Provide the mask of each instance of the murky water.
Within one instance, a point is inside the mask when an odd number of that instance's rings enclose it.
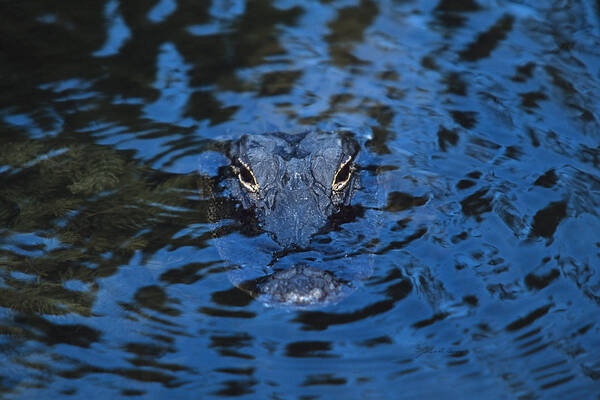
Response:
[[[600,170],[600,3],[591,0],[521,1],[480,0],[392,1],[122,1],[33,1],[0,3],[0,356],[0,393],[8,399],[85,398],[187,398],[236,397],[252,399],[474,399],[600,399]],[[309,310],[268,307],[233,286],[228,277],[229,264],[218,251],[217,242],[241,233],[220,229],[237,206],[224,195],[217,203],[209,194],[218,187],[225,146],[243,134],[308,129],[351,131],[362,145],[360,170],[363,187],[354,200],[355,214],[330,235],[365,231],[359,246],[346,251],[368,255],[371,275],[344,301]],[[254,255],[250,244],[239,250]]]

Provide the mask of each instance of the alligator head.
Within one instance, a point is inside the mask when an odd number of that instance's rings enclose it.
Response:
[[[229,154],[237,180],[232,186],[232,191],[244,208],[254,210],[261,228],[270,234],[275,241],[285,248],[306,246],[313,235],[326,225],[328,218],[349,203],[358,182],[354,164],[359,147],[357,142],[348,135],[319,132],[307,132],[300,134],[275,133],[259,135],[246,135],[232,145]]]
[[[294,260],[294,256],[310,251],[311,238],[327,225],[329,217],[348,205],[358,184],[358,177],[355,171],[355,160],[360,146],[350,135],[320,132],[306,132],[299,134],[272,133],[257,135],[245,135],[231,145],[229,153],[234,175],[228,182],[232,196],[246,209],[253,212],[260,228],[269,235],[279,246],[279,250],[274,250],[270,267],[245,263],[230,272],[230,277],[236,286],[261,299],[267,304],[279,304],[304,307],[326,304],[339,300],[355,288],[350,280],[339,277],[330,270],[341,267],[315,261],[311,257],[285,264],[283,259]],[[249,277],[249,269],[261,269],[265,267],[265,275]],[[235,258],[236,247],[224,252],[226,257]],[[260,257],[261,252],[258,248],[256,252],[249,253],[252,258]],[[292,252],[280,258],[288,249],[295,249],[298,253]],[[255,222],[245,219],[246,224]]]

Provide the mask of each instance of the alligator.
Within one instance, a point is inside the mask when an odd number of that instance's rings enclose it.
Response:
[[[297,134],[288,134],[280,132],[256,135],[245,135],[231,144],[228,153],[232,173],[227,184],[231,196],[244,211],[252,213],[253,218],[247,217],[242,223],[255,224],[273,240],[273,257],[274,261],[293,253],[310,252],[312,242],[315,236],[327,228],[331,218],[350,205],[352,197],[359,185],[356,162],[360,146],[350,133],[308,131]],[[352,286],[350,280],[339,277],[325,265],[305,261],[295,262],[285,268],[274,268],[271,272],[253,279],[231,279],[238,287],[269,304],[280,304],[300,307],[335,302]],[[228,259],[238,250],[231,246],[222,253]],[[238,276],[248,278],[242,265],[236,269]]]

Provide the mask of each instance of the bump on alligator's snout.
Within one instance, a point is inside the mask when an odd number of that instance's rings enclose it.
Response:
[[[317,304],[321,305],[334,302],[343,296],[344,289],[351,289],[351,282],[336,278],[333,273],[304,265],[297,265],[254,280],[243,282],[239,287],[256,297],[262,297],[265,302],[299,307],[303,307]]]

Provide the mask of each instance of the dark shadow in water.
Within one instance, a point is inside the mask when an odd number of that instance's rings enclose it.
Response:
[[[337,313],[318,311],[306,311],[300,312],[294,321],[302,324],[302,329],[307,330],[324,330],[333,325],[348,324],[378,315],[392,309],[395,303],[407,297],[413,291],[413,284],[397,270],[392,270],[386,277],[369,283],[373,285],[380,285],[385,282],[391,282],[384,291],[386,298],[349,313]]]
[[[378,8],[377,3],[369,0],[361,0],[360,4],[353,6],[338,9],[336,19],[329,23],[330,33],[325,38],[329,45],[331,60],[334,64],[341,66],[369,64],[368,60],[363,60],[359,58],[352,53],[352,49],[355,44],[363,40],[364,32],[373,22],[378,13]]]
[[[478,35],[477,39],[473,42],[469,44],[467,48],[459,53],[462,60],[473,62],[488,57],[491,53],[506,37],[512,29],[514,22],[514,17],[511,15],[506,15],[501,18],[485,32]]]

